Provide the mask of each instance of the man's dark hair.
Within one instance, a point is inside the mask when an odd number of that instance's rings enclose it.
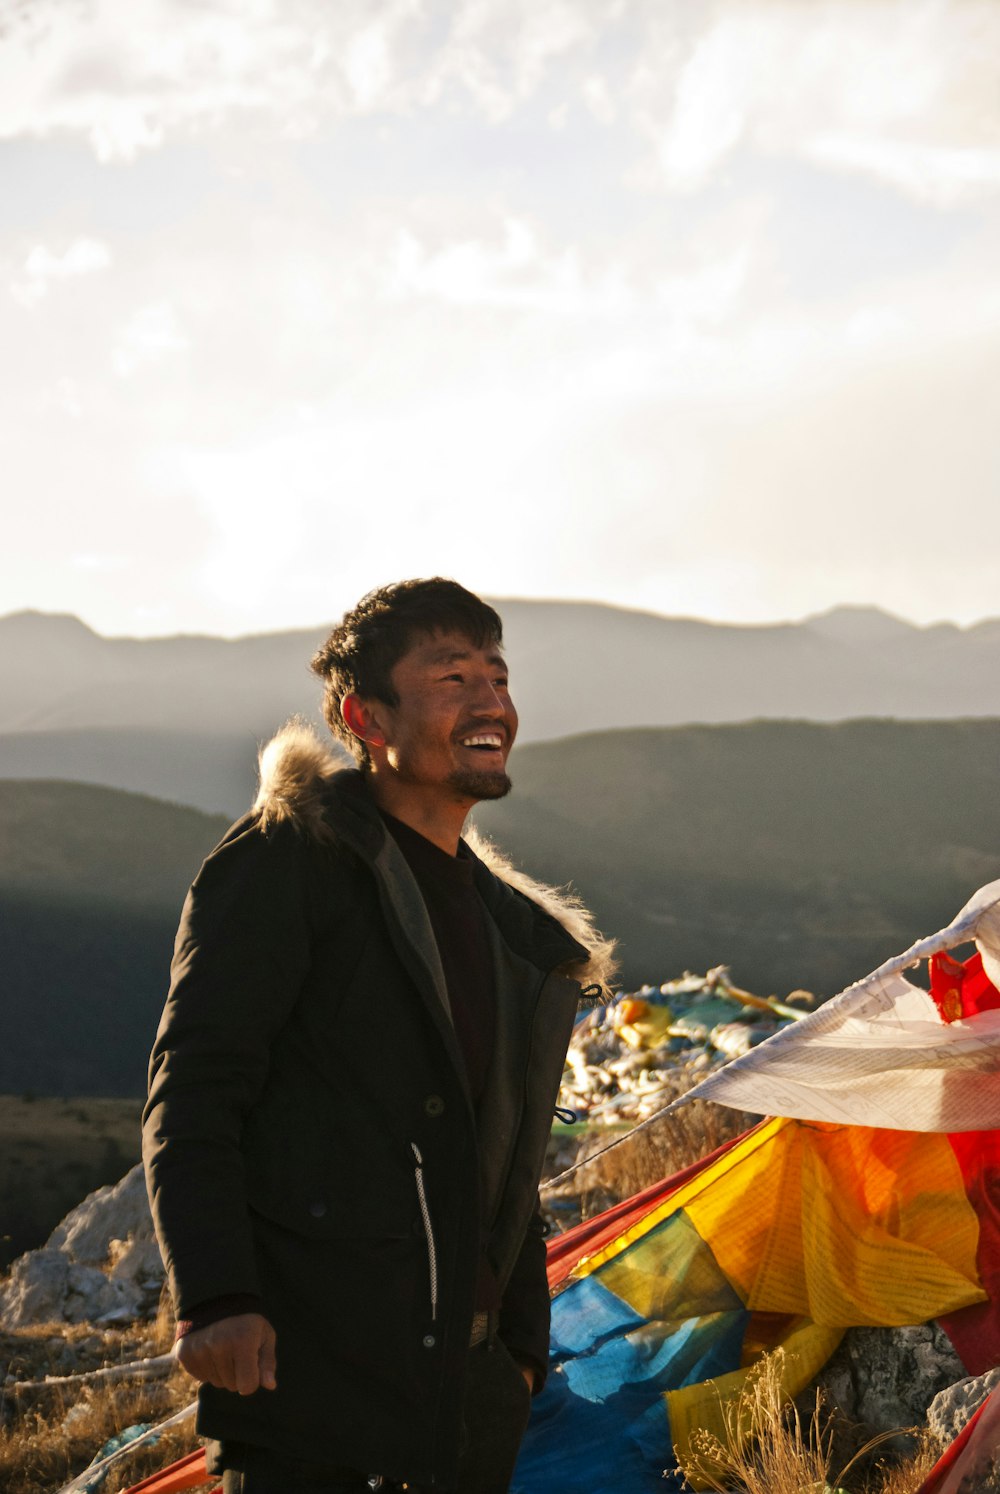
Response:
[[[392,707],[399,703],[391,681],[391,670],[417,637],[442,632],[457,632],[476,648],[502,645],[502,621],[494,609],[453,580],[436,577],[403,581],[370,591],[336,626],[311,661],[311,669],[324,680],[323,714],[333,734],[347,746],[363,769],[371,765],[367,746],[352,733],[343,719],[341,707],[345,695],[352,693],[379,700]]]

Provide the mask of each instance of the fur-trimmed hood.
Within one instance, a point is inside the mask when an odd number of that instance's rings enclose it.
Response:
[[[254,806],[263,828],[290,821],[305,834],[319,841],[330,841],[334,834],[324,814],[330,784],[343,769],[331,750],[306,722],[290,721],[262,748],[259,759],[260,785]],[[616,943],[598,933],[591,914],[577,894],[566,887],[551,887],[518,870],[495,845],[472,828],[463,837],[467,845],[494,875],[535,903],[562,925],[566,932],[590,953],[586,964],[574,966],[573,975],[585,985],[596,984],[604,989],[616,979]]]

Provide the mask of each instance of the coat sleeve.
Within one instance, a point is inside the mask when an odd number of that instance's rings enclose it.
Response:
[[[271,1045],[294,1006],[311,961],[307,849],[292,827],[283,826],[265,835],[252,821],[236,828],[204,864],[187,897],[176,940],[169,993],[150,1061],[149,1094],[143,1117],[143,1155],[152,1213],[178,1317],[198,1304],[229,1294],[260,1294],[245,1189],[241,1142],[244,1119],[266,1082]]]
[[[500,1338],[513,1357],[520,1362],[530,1365],[536,1372],[535,1393],[540,1390],[547,1374],[549,1350],[550,1302],[546,1271],[546,1226],[537,1204],[503,1297],[498,1328]]]

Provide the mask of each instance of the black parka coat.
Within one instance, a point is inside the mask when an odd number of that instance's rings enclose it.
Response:
[[[188,894],[176,942],[171,988],[152,1054],[143,1146],[152,1209],[178,1316],[214,1298],[236,1293],[258,1294],[277,1334],[277,1389],[243,1397],[206,1385],[201,1388],[198,1428],[207,1437],[252,1442],[309,1461],[351,1466],[395,1478],[447,1484],[453,1477],[481,1238],[504,1293],[499,1334],[513,1354],[545,1363],[548,1345],[548,1305],[537,1184],[588,951],[553,916],[477,862],[474,881],[485,906],[495,968],[498,1013],[493,1068],[475,1123],[434,939],[417,885],[356,772],[326,773],[319,779],[291,771],[304,813],[284,797],[238,822],[204,864]]]

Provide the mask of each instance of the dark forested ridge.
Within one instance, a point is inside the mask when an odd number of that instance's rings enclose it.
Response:
[[[0,1046],[0,1093],[56,1095],[135,1096],[144,1090],[146,1061],[166,989],[166,978],[178,914],[187,887],[202,860],[227,827],[227,820],[138,795],[73,782],[0,782],[0,965],[6,1041]]]
[[[872,720],[831,725],[785,722],[603,733],[533,746],[514,758],[514,791],[506,801],[477,808],[477,824],[545,880],[573,881],[608,930],[622,940],[626,982],[659,981],[687,968],[699,971],[725,961],[744,985],[769,993],[804,986],[827,996],[949,920],[975,888],[1000,876],[1000,720],[908,723]]]
[[[906,722],[871,720],[828,725],[792,721],[606,732],[520,747],[511,761],[516,790],[507,800],[478,808],[477,823],[532,873],[549,881],[574,881],[607,931],[621,940],[628,986],[728,962],[740,984],[767,994],[804,986],[826,996],[948,921],[977,886],[1000,876],[1000,721]],[[163,996],[174,929],[186,886],[227,821],[138,795],[80,783],[0,782],[0,964],[6,1027],[0,1058],[0,1092],[118,1096],[138,1095]]]

